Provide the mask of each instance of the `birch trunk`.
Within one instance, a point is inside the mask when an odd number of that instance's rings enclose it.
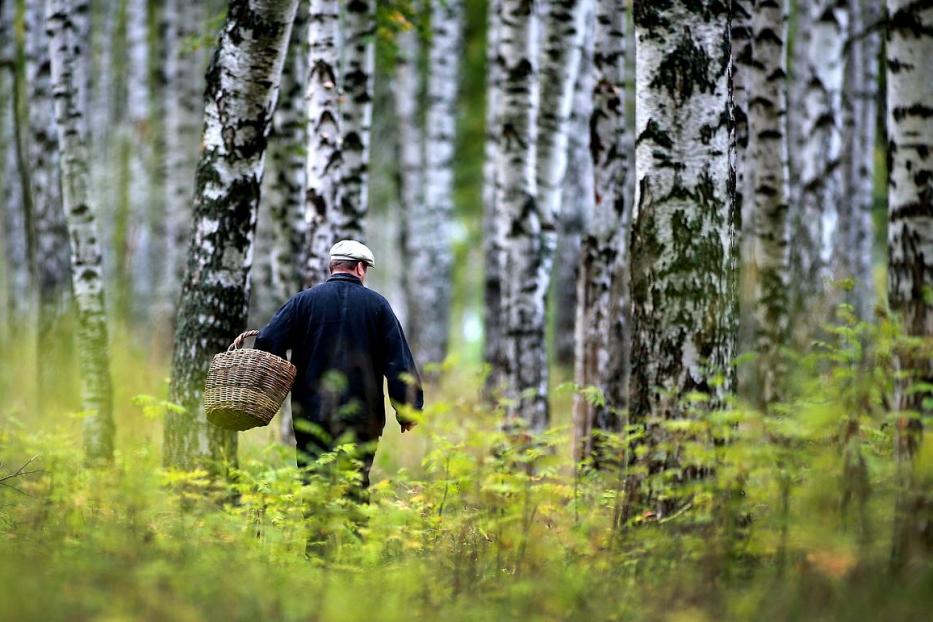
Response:
[[[744,260],[752,277],[753,293],[752,322],[755,348],[759,355],[756,364],[756,394],[761,403],[767,404],[778,398],[777,382],[783,369],[780,359],[780,350],[786,343],[789,317],[787,294],[789,283],[789,229],[788,222],[789,178],[788,159],[786,53],[788,1],[763,2],[756,7],[751,23],[754,61],[747,67],[747,84],[752,95],[748,107],[748,147],[746,153],[748,187],[751,193],[744,201],[749,204],[747,230],[743,235],[751,254]]]
[[[409,223],[423,211],[424,189],[424,144],[419,113],[423,82],[419,66],[422,42],[416,26],[412,25],[399,33],[396,40],[397,50],[394,86],[393,90],[397,125],[398,190],[400,207],[399,244],[402,254],[402,285],[404,296],[406,335],[412,336],[417,318],[409,311],[417,308],[417,298],[419,294],[419,275],[410,269],[414,252],[408,233]]]
[[[555,226],[539,203],[536,175],[538,96],[536,85],[538,78],[537,19],[535,3],[522,0],[502,0],[497,57],[502,77],[501,106],[496,127],[498,134],[498,167],[496,185],[497,234],[502,241],[501,288],[501,314],[504,319],[502,339],[502,372],[510,422],[520,421],[532,432],[542,431],[548,423],[547,382],[547,361],[545,343],[545,297],[548,279],[545,237],[552,234]]]
[[[923,450],[925,426],[929,425],[931,411],[924,401],[929,398],[929,390],[910,390],[914,383],[933,383],[933,262],[933,104],[933,85],[929,73],[929,63],[933,55],[933,5],[907,0],[888,0],[887,83],[887,119],[889,176],[888,195],[888,296],[891,307],[900,316],[905,334],[924,341],[899,352],[896,362],[899,371],[906,375],[895,384],[895,406],[898,412],[895,453],[898,463],[900,484],[895,521],[893,560],[897,567],[911,561],[928,559],[933,545],[933,501],[930,497],[930,480],[915,463]]]
[[[597,405],[577,394],[574,402],[575,458],[579,460],[590,457],[597,466],[601,459],[599,433],[618,432],[621,426],[620,411],[626,407],[629,364],[628,240],[631,214],[631,198],[626,192],[625,181],[629,164],[627,147],[630,142],[625,111],[625,26],[627,11],[625,0],[599,3],[596,17],[594,55],[595,80],[592,91],[591,148],[594,176],[594,208],[582,245],[578,285],[575,374],[577,385],[598,387],[605,398],[605,405]]]
[[[165,238],[160,295],[161,316],[170,322],[178,300],[184,265],[184,254],[190,234],[191,202],[193,194],[203,108],[204,74],[206,55],[201,46],[192,48],[189,44],[190,39],[200,34],[205,15],[202,3],[177,0],[167,0],[164,9],[166,52],[165,116],[164,120],[165,138]]]
[[[147,0],[128,0],[126,7],[127,51],[127,77],[126,106],[127,114],[124,140],[128,141],[129,166],[128,191],[130,220],[127,233],[128,277],[131,281],[125,288],[132,294],[126,310],[136,318],[145,317],[151,305],[152,292],[157,280],[154,270],[153,243],[152,235],[155,228],[153,220],[153,208],[154,186],[151,172],[154,166],[152,143],[154,138],[149,108],[151,97],[149,82],[149,56]]]
[[[375,0],[351,0],[344,4],[343,59],[340,84],[343,94],[340,110],[341,152],[342,160],[339,195],[339,210],[335,213],[334,226],[335,239],[349,239],[364,240],[364,224],[368,209],[369,150],[372,113],[375,25]]]
[[[631,277],[633,323],[630,413],[633,422],[646,426],[652,448],[647,466],[652,471],[677,462],[677,456],[664,449],[661,427],[649,421],[685,417],[683,398],[692,391],[708,393],[713,409],[723,403],[722,397],[733,389],[734,374],[731,368],[735,337],[735,181],[733,165],[733,128],[730,79],[729,7],[726,3],[674,1],[665,9],[645,0],[636,0],[634,13],[636,30],[636,194],[632,218]],[[660,507],[661,516],[670,508]]]
[[[339,206],[338,192],[342,160],[338,81],[338,67],[339,5],[336,0],[311,0],[309,7],[307,82],[305,95],[307,122],[306,191],[304,207],[308,230],[309,247],[304,285],[311,286],[326,280],[329,273],[329,249],[336,241],[337,232],[335,228]]]
[[[111,460],[114,447],[114,424],[112,416],[112,392],[109,364],[108,335],[102,272],[102,260],[95,210],[89,202],[88,191],[89,172],[85,128],[86,109],[82,105],[80,82],[86,74],[86,43],[82,38],[75,12],[81,3],[73,0],[49,0],[46,6],[52,92],[60,157],[62,199],[71,245],[71,267],[72,285],[78,313],[78,354],[81,374],[84,438],[86,458],[91,462]]]
[[[802,93],[799,103],[800,127],[798,194],[793,197],[797,213],[793,262],[795,291],[794,309],[802,335],[812,331],[827,314],[829,280],[832,275],[833,248],[838,226],[838,207],[842,198],[842,170],[840,163],[842,136],[842,93],[845,69],[845,46],[849,15],[847,0],[815,0],[798,9],[808,13],[804,18],[806,26],[800,33]]]
[[[847,302],[853,306],[857,317],[863,321],[871,321],[874,304],[873,237],[872,210],[874,202],[874,163],[876,138],[880,35],[876,30],[865,33],[880,18],[881,8],[873,1],[851,0],[851,22],[844,94],[843,193],[840,209],[844,211],[835,246],[837,277],[853,279],[853,286],[847,296]]]
[[[441,363],[446,356],[448,341],[453,259],[450,226],[453,219],[453,166],[455,151],[459,62],[462,53],[463,3],[459,0],[431,0],[431,42],[428,55],[427,100],[424,157],[424,201],[415,203],[409,212],[407,240],[411,253],[411,264],[405,268],[417,276],[431,275],[430,279],[420,281],[417,295],[410,300],[409,313],[411,318],[409,338],[417,360],[423,363]]]
[[[189,469],[206,463],[216,468],[221,461],[236,461],[236,434],[213,426],[205,420],[202,399],[203,384],[212,355],[226,348],[245,326],[248,310],[250,269],[265,150],[282,70],[298,0],[231,0],[226,21],[206,77],[205,116],[202,149],[196,176],[193,233],[177,318],[170,398],[187,412],[166,414],[163,460],[166,466]]]
[[[304,146],[306,142],[304,94],[307,54],[307,7],[302,2],[297,12],[282,76],[281,93],[273,120],[272,139],[270,143],[270,166],[274,175],[269,209],[273,228],[273,242],[271,256],[271,293],[277,307],[301,289],[307,239],[307,227],[304,216],[305,160]]]
[[[45,27],[45,10],[41,2],[27,4],[25,14],[26,44],[25,57],[27,82],[29,89],[28,101],[30,137],[29,158],[31,165],[32,201],[34,209],[38,264],[38,347],[44,361],[38,372],[40,402],[61,388],[57,377],[62,371],[63,350],[60,346],[59,324],[66,310],[71,290],[69,275],[68,235],[61,200],[60,162],[51,84],[49,45]]]
[[[558,364],[569,366],[574,365],[575,331],[577,308],[577,291],[582,236],[592,216],[594,197],[593,162],[590,152],[590,122],[593,104],[593,46],[595,18],[592,2],[584,19],[585,29],[583,46],[574,89],[573,102],[568,131],[568,165],[562,191],[561,210],[553,290],[555,319],[554,358]]]
[[[483,358],[488,370],[484,392],[488,397],[502,382],[502,348],[504,325],[502,314],[502,240],[498,231],[497,185],[499,158],[499,118],[501,114],[502,99],[503,65],[498,58],[502,8],[502,0],[489,0],[487,5],[485,135],[484,148],[483,181],[484,309],[484,329]]]

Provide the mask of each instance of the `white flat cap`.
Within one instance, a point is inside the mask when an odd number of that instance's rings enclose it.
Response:
[[[341,240],[334,245],[330,250],[330,260],[355,261],[362,261],[371,267],[375,267],[373,252],[365,245],[355,240]]]

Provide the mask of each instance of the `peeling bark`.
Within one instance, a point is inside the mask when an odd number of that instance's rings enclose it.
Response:
[[[82,97],[81,85],[85,75],[87,45],[80,28],[80,16],[75,13],[82,3],[71,0],[49,0],[45,10],[49,45],[51,84],[60,157],[62,199],[71,245],[71,277],[78,315],[77,343],[81,380],[85,454],[89,462],[111,461],[114,447],[114,424],[112,414],[112,391],[109,365],[108,334],[102,272],[102,257],[95,210],[89,201],[88,188],[89,175],[84,101]]]
[[[163,462],[168,467],[189,469],[206,464],[216,469],[222,461],[236,462],[236,434],[209,424],[204,416],[202,397],[204,381],[212,355],[224,349],[245,327],[248,309],[250,268],[252,264],[253,242],[266,147],[288,43],[298,0],[232,0],[221,35],[206,77],[202,149],[196,175],[193,230],[177,319],[169,399],[184,408],[186,412],[166,414]]]

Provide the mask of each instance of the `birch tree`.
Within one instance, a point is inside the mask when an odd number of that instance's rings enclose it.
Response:
[[[691,391],[707,392],[714,407],[733,388],[734,375],[730,367],[734,351],[735,327],[735,215],[730,68],[729,13],[728,3],[672,1],[668,6],[637,0],[634,7],[636,42],[635,108],[636,112],[636,193],[632,219],[631,278],[633,321],[630,415],[633,422],[647,426],[648,442],[655,445],[647,468],[654,470],[677,460],[657,444],[664,430],[649,420],[683,417],[682,400]]]
[[[783,368],[780,363],[779,352],[786,342],[788,326],[789,246],[788,204],[789,196],[789,174],[788,161],[786,53],[788,1],[757,3],[750,24],[753,43],[753,61],[745,68],[750,95],[747,112],[748,140],[746,156],[749,195],[744,200],[749,206],[747,219],[743,215],[743,228],[747,230],[742,237],[751,253],[745,260],[750,266],[753,289],[753,310],[751,323],[754,328],[755,348],[759,354],[756,366],[756,392],[762,403],[769,403],[777,397],[777,379]]]
[[[897,369],[904,374],[895,384],[895,407],[898,413],[895,450],[901,486],[896,510],[893,558],[897,566],[916,558],[928,558],[933,540],[933,503],[930,499],[929,470],[915,468],[924,442],[924,431],[930,420],[929,388],[917,390],[913,383],[933,384],[933,236],[933,83],[930,79],[929,62],[933,55],[933,5],[907,0],[888,0],[887,81],[887,124],[889,173],[888,194],[888,297],[891,308],[900,316],[905,334],[922,340],[921,344],[905,346],[896,359]]]
[[[453,255],[450,228],[453,217],[453,167],[455,152],[459,63],[462,53],[463,3],[459,0],[430,0],[431,40],[428,55],[427,98],[424,156],[424,199],[410,206],[407,236],[411,262],[407,269],[415,275],[431,274],[433,278],[419,281],[418,294],[409,300],[410,330],[409,336],[415,356],[423,363],[441,363],[446,355],[448,342]]]
[[[75,12],[81,2],[74,0],[49,0],[46,10],[52,93],[60,157],[62,198],[71,246],[71,278],[78,316],[78,354],[81,376],[84,440],[86,458],[91,462],[111,460],[114,447],[114,424],[112,414],[112,391],[109,365],[108,336],[102,273],[102,261],[95,209],[89,201],[88,190],[89,175],[84,101],[81,96],[81,81],[86,75],[86,46]]]
[[[422,44],[421,37],[416,26],[411,23],[407,28],[399,32],[396,39],[397,52],[395,62],[394,85],[393,91],[397,124],[398,183],[400,220],[399,240],[404,266],[410,266],[414,250],[408,235],[409,222],[423,211],[422,203],[424,199],[424,145],[419,102],[421,98],[424,83],[419,68]],[[405,269],[401,275],[404,297],[406,325],[405,332],[411,338],[415,324],[419,320],[408,311],[416,308],[419,291],[419,276],[413,269]]]
[[[805,28],[799,30],[802,61],[799,78],[803,89],[797,102],[800,128],[796,151],[799,155],[799,177],[793,201],[799,213],[795,223],[795,238],[793,263],[795,291],[794,307],[803,333],[815,327],[806,318],[817,318],[825,313],[825,289],[832,274],[833,247],[838,225],[838,206],[841,200],[842,172],[840,161],[842,138],[842,93],[845,69],[844,51],[849,19],[848,0],[816,0],[800,5],[799,10],[804,12]]]
[[[365,219],[368,209],[369,152],[372,108],[375,48],[375,0],[352,0],[344,4],[343,28],[344,38],[340,85],[343,93],[343,99],[340,106],[341,154],[339,209],[335,214],[334,225],[335,238],[363,240]]]
[[[183,407],[185,412],[166,414],[163,460],[166,466],[189,469],[206,461],[235,460],[236,434],[216,427],[206,422],[202,400],[203,385],[212,355],[224,349],[245,326],[248,308],[252,248],[266,146],[293,21],[298,0],[231,0],[223,30],[206,76],[202,149],[196,176],[193,231],[177,318],[169,400]]]
[[[484,389],[487,394],[501,383],[504,322],[501,314],[502,304],[502,241],[499,233],[497,204],[499,153],[499,119],[502,103],[502,88],[504,64],[499,57],[499,45],[502,10],[502,0],[489,0],[487,4],[485,129],[483,175],[483,229],[484,263],[484,331],[483,358],[489,371]]]
[[[577,74],[568,129],[568,163],[562,193],[558,240],[555,260],[554,307],[555,313],[554,358],[557,363],[570,366],[574,365],[575,330],[577,307],[577,283],[582,236],[592,216],[594,197],[593,184],[593,163],[590,153],[590,123],[592,111],[593,85],[593,75],[594,3],[590,3],[584,21],[584,38],[579,67]]]
[[[591,147],[595,195],[593,213],[582,243],[577,296],[576,349],[575,377],[578,385],[597,387],[604,396],[604,403],[599,405],[581,395],[574,396],[575,456],[578,460],[591,455],[598,463],[598,432],[617,432],[621,423],[618,413],[627,405],[629,334],[628,257],[628,238],[631,214],[631,199],[624,189],[629,164],[627,146],[630,142],[625,112],[625,27],[627,9],[625,0],[598,3],[596,18],[593,62],[595,74],[592,92]]]
[[[305,95],[307,128],[305,216],[308,226],[308,256],[304,284],[311,286],[324,281],[328,276],[329,250],[336,240],[337,233],[335,225],[339,208],[338,199],[339,177],[342,165],[341,130],[338,83],[338,65],[339,5],[336,0],[311,0],[309,7],[307,78]]]
[[[38,262],[38,347],[46,363],[39,366],[39,400],[54,392],[58,383],[57,374],[61,373],[59,337],[56,333],[70,297],[68,235],[61,201],[60,162],[51,84],[49,45],[45,25],[45,8],[41,2],[26,4],[24,17],[26,34],[25,60],[29,107],[29,158],[31,165],[32,200],[34,215]]]
[[[873,237],[872,210],[874,203],[875,156],[877,103],[879,87],[879,70],[880,34],[875,25],[881,14],[881,6],[874,1],[850,0],[851,18],[845,81],[843,96],[844,128],[842,153],[843,163],[843,190],[840,208],[844,213],[840,220],[840,232],[835,241],[837,277],[851,279],[854,284],[846,298],[862,321],[870,321],[874,304]]]
[[[198,35],[205,18],[203,3],[178,0],[167,0],[164,6],[165,40],[165,106],[164,111],[165,151],[164,155],[165,177],[164,187],[165,201],[165,243],[163,247],[160,293],[161,316],[170,320],[180,293],[180,283],[184,268],[184,252],[190,232],[191,203],[194,187],[202,113],[206,54],[201,46],[191,46],[190,41]]]
[[[304,210],[305,170],[306,157],[304,147],[306,143],[304,93],[307,56],[307,6],[302,1],[297,12],[282,76],[281,93],[273,120],[272,139],[270,145],[270,166],[274,176],[268,212],[273,225],[273,242],[271,255],[272,297],[281,304],[302,288],[307,232]]]

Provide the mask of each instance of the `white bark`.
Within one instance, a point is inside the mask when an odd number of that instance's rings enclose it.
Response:
[[[590,123],[594,181],[594,209],[582,242],[578,286],[575,377],[580,386],[596,386],[604,394],[606,405],[597,407],[578,394],[574,402],[575,458],[591,456],[599,462],[597,431],[618,432],[621,425],[619,413],[627,404],[629,342],[628,247],[632,199],[624,188],[629,165],[628,148],[630,141],[625,111],[625,28],[627,12],[624,0],[599,4],[597,9],[594,54],[595,79],[592,91],[593,111]]]
[[[165,423],[164,464],[178,468],[190,468],[208,461],[235,460],[236,434],[210,425],[203,414],[202,391],[211,356],[224,349],[246,325],[254,237],[265,153],[282,70],[298,0],[231,0],[225,25],[206,77],[204,130],[195,190],[193,235],[177,318],[170,399],[186,409],[185,413],[169,413]]]
[[[328,277],[329,251],[338,233],[335,227],[338,218],[339,204],[338,192],[342,162],[340,114],[339,110],[338,67],[339,3],[335,0],[311,0],[309,9],[307,79],[306,93],[307,139],[305,218],[308,224],[308,256],[304,284],[311,286],[324,281]]]
[[[933,357],[930,350],[933,337],[933,84],[929,69],[933,53],[933,4],[907,0],[888,0],[887,85],[887,119],[889,175],[888,196],[888,298],[892,309],[900,315],[906,335],[923,340],[924,345],[904,346],[897,354],[896,365],[903,374],[895,386],[895,407],[899,414],[896,429],[896,451],[900,481],[894,539],[893,561],[899,565],[912,561],[929,559],[933,533],[933,514],[928,482],[914,466],[923,445],[925,428],[929,426],[931,412],[922,402],[929,397],[929,390],[909,390],[917,382],[933,383]]]
[[[401,277],[404,296],[404,314],[406,335],[411,337],[417,318],[409,310],[416,309],[420,283],[419,275],[410,268],[414,250],[408,235],[409,222],[423,212],[424,190],[424,144],[419,103],[421,98],[423,80],[419,69],[422,41],[416,26],[412,25],[397,34],[396,44],[397,50],[393,92],[397,125],[397,143],[399,207],[399,244],[402,256],[401,265],[406,267],[402,272]]]
[[[831,258],[838,226],[838,206],[842,198],[842,169],[840,165],[842,138],[842,93],[845,69],[844,50],[849,19],[847,3],[836,0],[813,0],[798,9],[807,13],[804,17],[805,28],[799,31],[802,61],[798,80],[802,80],[801,100],[797,101],[800,127],[799,142],[795,150],[799,158],[799,178],[793,202],[797,211],[793,264],[796,301],[794,310],[800,314],[795,323],[804,332],[814,328],[825,314],[826,294],[832,274]]]
[[[684,416],[682,399],[689,391],[706,391],[717,405],[734,384],[732,365],[735,333],[735,226],[731,95],[729,80],[730,55],[728,6],[724,3],[675,1],[667,9],[643,0],[636,0],[635,14],[636,36],[636,194],[632,217],[631,280],[633,323],[630,415],[635,422]],[[652,457],[651,468],[666,461],[660,448]],[[722,384],[712,381],[720,373],[725,375]],[[648,423],[649,430],[661,435],[659,428]]]
[[[274,175],[274,193],[269,204],[271,219],[274,225],[274,242],[271,255],[272,269],[272,296],[281,304],[301,289],[307,242],[307,225],[304,217],[305,161],[304,147],[306,143],[305,122],[304,88],[307,71],[307,7],[301,2],[293,27],[287,60],[283,69],[281,93],[273,120],[272,141],[270,147],[270,157]]]
[[[88,188],[89,178],[85,128],[86,109],[82,107],[80,82],[87,73],[79,68],[86,65],[86,43],[75,19],[75,10],[80,3],[72,0],[48,0],[46,14],[49,37],[52,87],[61,166],[62,199],[71,243],[71,267],[72,285],[78,313],[78,352],[81,374],[83,410],[88,414],[84,420],[85,457],[92,461],[112,459],[114,444],[114,430],[105,299],[103,286],[101,250],[94,207],[89,203]]]
[[[368,209],[369,152],[372,109],[375,47],[375,0],[352,0],[343,4],[343,60],[340,84],[343,94],[340,109],[342,138],[341,142],[342,162],[339,196],[339,206],[333,222],[336,239],[364,240],[364,224]]]
[[[45,27],[45,11],[42,2],[28,4],[25,11],[26,45],[25,53],[30,135],[29,147],[30,173],[38,260],[38,346],[47,363],[39,366],[39,392],[40,400],[55,390],[58,381],[57,374],[62,373],[60,338],[56,333],[60,319],[65,312],[71,289],[67,229],[62,208],[59,152],[51,85],[49,45]]]
[[[459,0],[432,0],[430,4],[431,16],[431,41],[428,56],[427,100],[424,157],[424,201],[414,203],[409,212],[407,237],[411,263],[405,268],[419,278],[418,294],[410,300],[411,331],[408,335],[417,360],[422,363],[441,363],[446,356],[449,328],[452,268],[453,264],[450,227],[453,219],[453,168],[455,152],[459,66],[462,53],[463,3]],[[427,281],[421,277],[428,274],[433,275]]]
[[[164,6],[165,38],[165,104],[164,113],[165,149],[164,159],[165,171],[165,243],[163,247],[160,294],[161,313],[166,319],[170,319],[177,305],[184,265],[184,251],[191,233],[191,204],[194,191],[195,175],[203,110],[204,72],[206,65],[206,54],[202,46],[190,47],[190,39],[200,34],[205,17],[203,3],[178,0],[167,0]]]

